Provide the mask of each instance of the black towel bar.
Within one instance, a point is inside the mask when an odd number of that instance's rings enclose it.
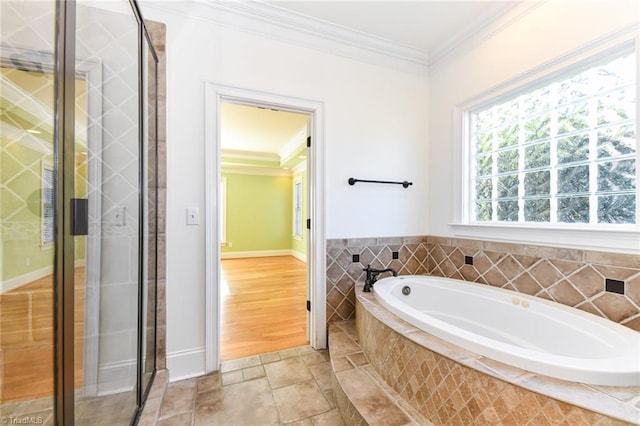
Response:
[[[349,178],[348,181],[349,185],[355,185],[355,183],[360,182],[372,183],[391,184],[397,184],[401,185],[405,188],[407,188],[411,185],[413,185],[413,182],[403,181],[404,182],[389,181],[369,180],[365,180],[353,178]]]

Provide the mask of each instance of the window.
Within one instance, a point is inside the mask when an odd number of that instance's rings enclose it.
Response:
[[[227,245],[227,236],[226,232],[227,216],[227,177],[223,176],[220,182],[220,216],[219,218],[220,222],[221,240],[221,244]]]
[[[468,128],[469,169],[468,214],[470,223],[523,223],[546,224],[637,225],[637,198],[636,57],[632,49],[613,56],[603,57],[598,61],[543,84],[535,84],[480,107],[468,110],[465,115]]]
[[[294,238],[302,238],[302,206],[303,202],[302,197],[302,179],[297,179],[294,183],[294,198],[293,202],[294,210]]]

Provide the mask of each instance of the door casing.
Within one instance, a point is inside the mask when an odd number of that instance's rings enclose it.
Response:
[[[326,323],[326,262],[325,258],[326,246],[325,238],[324,145],[324,104],[319,101],[206,82],[205,87],[205,296],[205,372],[220,370],[221,309],[220,286],[220,238],[221,232],[218,219],[220,204],[219,200],[221,133],[221,104],[225,102],[270,108],[309,115],[311,142],[308,161],[309,201],[309,217],[312,221],[308,236],[308,283],[311,305],[309,325],[309,337],[311,346],[316,349],[325,349],[327,344]]]

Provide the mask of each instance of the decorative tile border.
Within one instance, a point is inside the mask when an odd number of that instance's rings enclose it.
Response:
[[[521,424],[552,425],[559,424],[619,425],[628,424],[615,418],[637,419],[639,408],[634,406],[639,388],[600,387],[562,381],[531,373],[484,358],[422,332],[396,317],[377,304],[371,294],[358,292],[356,325],[359,343],[367,358],[380,377],[412,407],[435,424],[449,425],[458,424]]]

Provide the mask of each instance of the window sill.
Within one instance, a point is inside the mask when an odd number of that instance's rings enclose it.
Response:
[[[640,229],[589,229],[568,226],[551,228],[532,225],[514,224],[450,224],[456,237],[490,240],[524,244],[529,244],[612,252],[634,254],[640,254]]]

